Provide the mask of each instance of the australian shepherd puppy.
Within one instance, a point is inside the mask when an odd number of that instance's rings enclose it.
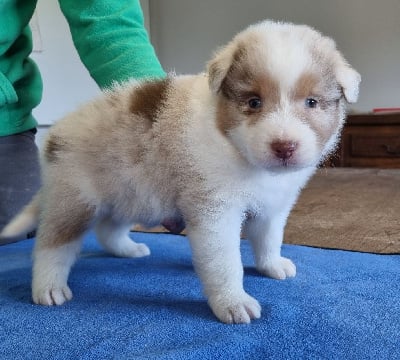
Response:
[[[345,105],[357,100],[360,77],[336,48],[334,41],[309,27],[266,21],[249,27],[219,51],[209,63],[206,73],[190,76],[171,76],[161,80],[131,82],[117,86],[58,122],[50,129],[42,154],[42,188],[33,200],[2,232],[3,237],[13,236],[38,226],[33,269],[33,302],[45,305],[59,305],[73,298],[67,282],[71,268],[80,250],[82,236],[90,228],[94,228],[99,242],[113,255],[125,257],[139,257],[151,254],[148,246],[131,241],[128,233],[133,223],[151,226],[164,222],[171,224],[185,223],[193,254],[193,263],[203,285],[210,307],[218,319],[226,323],[246,323],[260,317],[261,309],[259,302],[244,291],[240,250],[240,232],[244,231],[253,248],[256,267],[261,274],[277,279],[296,276],[296,268],[291,260],[281,256],[281,247],[286,220],[301,190],[320,162],[334,148],[345,118]]]

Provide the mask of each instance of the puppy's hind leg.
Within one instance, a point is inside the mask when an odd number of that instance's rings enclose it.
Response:
[[[80,250],[81,240],[82,236],[89,226],[94,216],[95,211],[94,207],[73,201],[71,196],[63,200],[59,204],[54,197],[54,204],[48,203],[47,209],[43,211],[33,257],[34,263],[33,267],[32,294],[33,301],[38,304],[45,305],[60,305],[72,298],[72,293],[67,284],[68,278],[71,268],[75,261]]]
[[[104,219],[97,224],[95,230],[98,240],[108,252],[118,257],[142,257],[150,254],[150,250],[145,244],[134,242],[128,235],[131,225],[122,225],[110,219]]]
[[[39,245],[35,248],[34,257],[33,277],[32,286],[32,296],[34,303],[44,305],[62,305],[63,303],[72,299],[72,293],[67,284],[68,277],[72,266],[73,265],[80,250],[81,241],[78,239],[60,246],[54,247],[43,247]]]

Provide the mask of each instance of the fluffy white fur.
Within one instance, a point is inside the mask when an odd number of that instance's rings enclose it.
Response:
[[[334,42],[308,27],[266,21],[250,27],[238,35],[211,60],[206,74],[171,77],[167,80],[129,83],[118,86],[60,121],[50,130],[43,154],[43,187],[30,205],[3,231],[2,235],[13,236],[24,231],[40,218],[33,270],[33,299],[37,304],[58,305],[72,298],[72,293],[67,284],[68,274],[79,251],[80,238],[87,229],[94,226],[100,243],[110,252],[118,256],[135,257],[150,254],[146,245],[133,243],[127,235],[131,224],[157,225],[165,219],[184,219],[192,249],[194,266],[201,280],[212,311],[222,321],[228,323],[246,323],[261,316],[261,306],[243,288],[243,269],[240,256],[240,234],[242,229],[253,246],[256,266],[261,274],[278,279],[295,276],[296,268],[292,261],[281,256],[281,247],[286,220],[300,190],[314,172],[318,164],[334,147],[345,116],[344,103],[356,101],[360,78],[336,49]]]

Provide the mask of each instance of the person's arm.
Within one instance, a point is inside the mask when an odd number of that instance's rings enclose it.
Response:
[[[98,85],[102,88],[109,87],[114,82],[121,82],[131,78],[157,78],[164,77],[165,73],[162,68],[151,44],[143,24],[143,14],[138,0],[59,0],[61,9],[69,24],[74,44],[82,61]]]

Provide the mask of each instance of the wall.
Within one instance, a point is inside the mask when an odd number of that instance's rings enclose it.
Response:
[[[359,101],[353,108],[359,111],[369,111],[375,107],[400,107],[400,0],[295,0],[252,0],[242,1],[220,0],[167,0],[150,0],[151,34],[161,62],[166,70],[174,70],[178,73],[186,73],[203,71],[206,62],[215,49],[226,42],[236,33],[250,24],[267,18],[308,24],[333,37],[348,60],[363,76]]]

